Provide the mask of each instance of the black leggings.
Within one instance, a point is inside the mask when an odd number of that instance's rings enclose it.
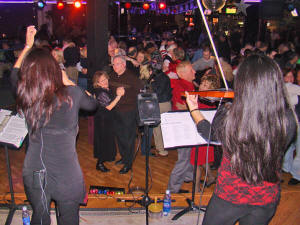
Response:
[[[58,225],[79,225],[79,203],[75,201],[70,200],[66,200],[62,201],[54,197],[51,193],[51,189],[50,191],[47,185],[44,190],[44,191],[40,188],[33,187],[33,181],[32,176],[27,176],[23,178],[26,195],[32,207],[33,211],[30,225],[51,225],[50,212],[50,206],[51,200],[55,201],[57,209],[57,214],[56,216]]]
[[[270,221],[274,214],[276,210],[277,204],[271,204],[264,206],[243,205],[239,205],[231,203],[220,198],[215,195],[213,195],[208,205],[204,218],[202,225],[234,225],[238,221],[240,225],[267,225]]]

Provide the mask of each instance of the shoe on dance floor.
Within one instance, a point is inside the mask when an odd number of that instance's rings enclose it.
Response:
[[[296,185],[300,183],[300,180],[294,179],[296,178],[291,178],[288,183],[288,185]]]
[[[206,186],[207,188],[211,186],[211,185],[216,183],[216,180],[214,180],[205,184],[205,188]]]
[[[180,193],[189,193],[189,191],[187,190],[181,189],[177,192]]]
[[[115,162],[115,165],[119,165],[124,164],[122,157],[121,159]]]
[[[132,168],[130,166],[124,165],[124,166],[119,172],[120,174],[124,174],[128,173],[128,171]]]
[[[164,157],[168,156],[168,151],[164,150],[161,151],[157,150],[156,149],[156,154],[159,156]]]
[[[106,167],[105,166],[103,163],[97,163],[96,168],[96,170],[98,170],[102,172],[109,172],[110,170]]]
[[[151,152],[149,154],[150,157],[156,157],[156,154],[155,154]],[[146,156],[146,154],[144,153],[142,153],[142,156]]]

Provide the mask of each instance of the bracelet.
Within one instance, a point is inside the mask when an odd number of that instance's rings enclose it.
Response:
[[[189,112],[191,113],[195,111],[199,111],[198,107],[197,109],[194,109]]]

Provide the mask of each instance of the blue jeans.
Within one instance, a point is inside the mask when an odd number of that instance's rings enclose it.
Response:
[[[283,170],[292,174],[293,178],[300,180],[300,128],[298,128],[297,132],[297,136],[295,142],[292,143],[289,147],[284,157],[283,162]],[[296,155],[294,158],[294,152],[296,149]]]

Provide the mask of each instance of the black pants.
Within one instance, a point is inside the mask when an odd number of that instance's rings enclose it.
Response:
[[[242,205],[233,204],[224,200],[220,198],[215,195],[213,195],[208,205],[204,218],[202,225],[234,225],[238,220],[240,225],[267,225],[270,221],[274,214],[276,210],[277,204],[271,204],[264,206]]]
[[[33,176],[30,175],[23,178],[26,195],[32,207],[33,211],[30,225],[50,225],[51,222],[50,217],[50,204],[52,199],[56,202],[57,212],[57,216],[56,214],[58,225],[79,225],[79,203],[71,200],[63,201],[59,199],[52,195],[48,185],[45,186],[44,190],[40,187],[33,187]]]
[[[125,165],[130,167],[132,164],[134,152],[136,133],[137,124],[136,121],[136,111],[134,110],[135,111],[123,112],[115,112],[114,123],[114,132],[116,136],[119,150],[120,153],[123,161]]]

